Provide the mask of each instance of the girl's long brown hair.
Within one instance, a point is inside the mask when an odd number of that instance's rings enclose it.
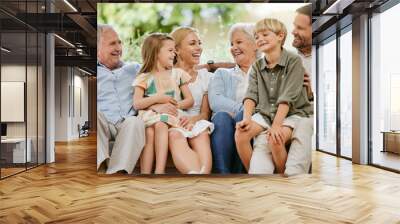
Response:
[[[152,71],[156,68],[158,55],[160,50],[162,46],[163,41],[168,40],[170,40],[175,41],[172,37],[167,34],[163,33],[153,33],[148,36],[145,39],[143,43],[141,52],[142,56],[143,64],[138,74],[151,72]]]

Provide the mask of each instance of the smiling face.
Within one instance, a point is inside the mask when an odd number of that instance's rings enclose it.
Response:
[[[189,32],[182,40],[179,44],[176,49],[177,57],[178,55],[178,60],[183,60],[186,64],[191,65],[197,65],[200,63],[200,59],[202,51],[202,43],[198,35],[194,32]]]
[[[312,31],[311,33],[312,27],[310,17],[306,15],[299,13],[298,13],[295,18],[294,23],[294,28],[292,32],[294,39],[292,43],[293,47],[294,47],[300,50],[301,49],[309,47],[312,45]]]
[[[173,67],[173,64],[175,56],[175,42],[171,40],[165,40],[162,42],[162,46],[158,54],[157,59],[159,68],[170,69]]]
[[[248,35],[242,31],[238,30],[232,33],[231,44],[231,53],[235,61],[239,66],[246,65],[250,63],[251,65],[252,61],[256,58],[256,45],[253,41],[249,39],[252,37],[248,37]]]
[[[277,48],[281,48],[282,42],[284,38],[284,35],[281,31],[277,34],[269,30],[265,29],[266,30],[261,30],[255,33],[255,37],[257,48],[262,52],[267,53]]]
[[[117,68],[120,63],[121,58],[122,54],[122,43],[117,33],[112,29],[108,28],[109,29],[104,29],[101,35],[98,48],[97,55],[99,62],[106,66],[106,67],[110,69],[114,69]]]

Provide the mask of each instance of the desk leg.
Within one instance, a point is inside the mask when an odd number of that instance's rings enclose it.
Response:
[[[386,152],[386,149],[385,151],[386,147],[386,134],[385,133],[381,133],[383,134],[383,150],[380,152]]]

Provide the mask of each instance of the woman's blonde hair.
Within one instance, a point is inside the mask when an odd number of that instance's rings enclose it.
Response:
[[[256,34],[258,32],[268,30],[276,34],[277,35],[282,32],[284,35],[281,45],[282,46],[284,45],[287,34],[287,30],[284,24],[280,21],[276,19],[272,18],[266,18],[257,22],[255,26],[254,34]]]
[[[138,74],[143,73],[147,73],[152,71],[156,68],[158,56],[159,53],[161,48],[164,41],[169,40],[174,41],[174,40],[170,35],[163,33],[152,33],[144,39],[142,46],[141,52],[142,56],[143,64]]]
[[[182,42],[190,33],[194,33],[198,35],[199,33],[197,29],[190,27],[179,27],[175,29],[170,33],[170,34],[173,39],[175,40],[176,48],[178,48]],[[177,57],[176,55],[174,62],[175,65],[177,62]]]

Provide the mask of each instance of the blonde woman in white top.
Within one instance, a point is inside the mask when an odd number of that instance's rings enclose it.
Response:
[[[201,41],[197,30],[189,27],[179,27],[170,34],[174,38],[176,45],[176,56],[175,67],[182,69],[188,73],[191,77],[189,84],[189,88],[193,96],[195,102],[192,108],[186,110],[186,115],[181,120],[181,125],[190,130],[206,130],[199,133],[193,137],[186,137],[178,131],[169,131],[169,137],[176,140],[169,143],[169,148],[171,152],[174,163],[179,172],[186,174],[208,174],[211,172],[212,162],[210,140],[210,134],[213,130],[213,125],[209,120],[211,113],[207,95],[209,81],[212,75],[206,69],[198,70],[195,68],[200,62],[200,58],[202,51]]]

